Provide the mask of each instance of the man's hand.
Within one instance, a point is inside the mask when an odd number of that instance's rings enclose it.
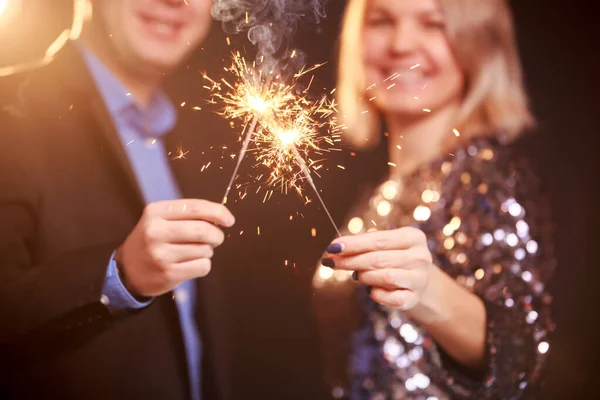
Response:
[[[197,199],[183,199],[179,200],[158,202],[147,205],[140,220],[134,229],[117,251],[115,259],[119,262],[126,286],[133,295],[147,297],[158,296],[168,292],[187,280],[206,276],[211,268],[211,259],[215,248],[224,242],[224,234],[219,227],[231,227],[236,221],[227,208],[219,204]]]

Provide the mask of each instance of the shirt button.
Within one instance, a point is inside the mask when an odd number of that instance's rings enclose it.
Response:
[[[100,300],[103,305],[108,306],[110,302],[108,296],[107,296],[103,294],[104,295],[102,295]]]

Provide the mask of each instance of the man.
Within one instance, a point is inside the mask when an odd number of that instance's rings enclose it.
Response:
[[[216,271],[210,274],[212,252],[225,240],[221,227],[232,227],[235,219],[225,207],[202,199],[209,184],[198,179],[194,163],[170,163],[168,155],[182,139],[193,140],[174,129],[176,110],[158,87],[166,75],[182,63],[209,31],[212,0],[93,0],[94,19],[85,27],[81,42],[69,44],[48,67],[6,81],[3,95],[2,132],[0,139],[0,365],[0,398],[121,399],[210,399],[227,396],[226,347]]]

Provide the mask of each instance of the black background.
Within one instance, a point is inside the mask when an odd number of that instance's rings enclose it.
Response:
[[[550,287],[555,298],[554,311],[557,329],[552,345],[546,384],[540,399],[600,398],[600,386],[594,380],[597,367],[600,293],[596,249],[600,248],[598,241],[598,157],[597,136],[600,132],[598,118],[599,46],[595,14],[589,0],[512,1],[528,88],[539,123],[538,132],[523,145],[537,162],[551,199],[556,221],[555,243],[558,267]],[[313,399],[320,390],[319,377],[318,341],[312,317],[310,281],[316,261],[334,233],[322,211],[315,203],[305,206],[295,194],[275,196],[263,205],[262,195],[252,195],[231,206],[239,221],[216,260],[216,267],[228,269],[230,278],[228,284],[236,327],[234,344],[236,365],[233,385],[238,398],[283,399]],[[237,150],[235,132],[218,118],[207,115],[206,93],[199,70],[219,75],[230,50],[219,25],[215,24],[209,38],[184,69],[170,79],[166,85],[177,103],[187,102],[182,108],[183,122],[200,135],[207,135],[207,149],[191,149],[188,157],[205,157],[212,164],[204,173],[213,174],[215,184],[225,186],[234,164],[227,156]],[[20,25],[0,26],[0,66],[32,58],[48,45],[54,32],[65,25],[67,11],[57,9],[58,2],[25,2],[31,13]],[[318,184],[337,221],[341,221],[364,183],[386,167],[385,153],[376,151],[353,158],[342,154],[334,156]],[[294,46],[306,51],[309,63],[334,60],[337,34],[344,1],[330,0],[328,6],[328,18],[318,26],[304,24],[296,35]],[[313,88],[317,94],[320,88],[334,88],[334,61],[317,71]],[[242,36],[232,38],[234,47],[251,49]],[[373,164],[372,172],[358,167],[365,162]],[[317,237],[310,236],[312,227],[317,228]],[[228,146],[225,152],[210,146]],[[194,105],[201,106],[203,111],[191,110]],[[348,169],[335,168],[342,162]]]

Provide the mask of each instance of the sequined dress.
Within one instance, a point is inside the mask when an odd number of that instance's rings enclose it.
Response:
[[[314,278],[315,309],[322,336],[326,380],[333,398],[358,399],[410,399],[421,400],[454,399],[517,399],[532,398],[540,381],[550,346],[549,337],[554,328],[549,312],[551,299],[545,287],[554,267],[549,214],[536,178],[527,162],[514,157],[510,147],[495,140],[478,140],[467,144],[445,157],[423,167],[402,181],[389,180],[380,185],[348,220],[345,231],[352,234],[409,226],[418,227],[426,233],[435,264],[455,279],[457,283],[478,295],[485,303],[487,315],[486,351],[486,370],[479,376],[471,375],[442,351],[428,333],[400,311],[377,304],[368,297],[368,288],[353,281],[347,271],[335,271],[320,265]]]

